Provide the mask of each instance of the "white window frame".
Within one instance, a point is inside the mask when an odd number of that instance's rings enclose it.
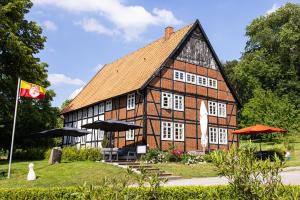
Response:
[[[217,104],[218,106],[217,102],[213,101],[208,101],[208,115],[213,116],[217,116],[218,112],[218,107]]]
[[[218,144],[218,128],[214,127],[209,127],[209,143],[212,144]]]
[[[99,114],[103,114],[105,111],[105,104],[104,103],[100,103],[99,106]]]
[[[98,135],[98,140],[102,141],[104,138],[104,131],[100,130],[99,128],[97,133]]]
[[[107,100],[105,104],[106,104],[105,107],[105,111],[111,111],[112,109],[112,100]]]
[[[227,129],[225,128],[219,128],[218,132],[219,134],[219,144],[228,144],[227,131]]]
[[[197,76],[197,85],[198,85],[202,86],[207,87],[207,77],[201,76]]]
[[[175,94],[173,96],[173,106],[174,110],[180,111],[184,111],[184,96]]]
[[[227,103],[218,103],[218,117],[221,117],[226,118],[227,114],[226,109],[227,109],[226,104]]]
[[[216,79],[208,78],[207,82],[208,81],[207,87],[213,88],[216,89],[218,88],[217,80]]]
[[[126,141],[133,141],[135,138],[135,130],[133,129],[129,129],[131,130],[127,130],[126,133]],[[128,123],[134,124],[134,122],[130,122]]]
[[[197,78],[195,74],[190,73],[186,73],[186,82],[192,84],[196,84],[196,80]],[[190,76],[190,81],[189,79]]]
[[[174,70],[174,76],[173,74],[174,78],[173,79],[177,81],[185,82],[185,75],[186,77],[185,72],[177,70]],[[178,74],[178,78],[177,76]],[[182,79],[181,77],[182,75]]]
[[[170,93],[162,92],[161,95],[161,107],[165,109],[172,109],[172,94]],[[165,100],[167,103],[167,105],[165,105]]]
[[[184,124],[182,123],[174,123],[173,125],[174,133],[174,137],[173,135],[174,141],[184,141],[184,133],[185,135],[184,131],[185,133]],[[176,134],[177,136],[176,131],[178,134],[178,138],[176,138]]]
[[[132,94],[128,94],[127,97],[127,110],[131,110],[135,108],[135,93],[130,93]]]
[[[173,123],[168,121],[162,121],[161,128],[161,140],[173,140]],[[165,132],[166,130],[166,134]]]

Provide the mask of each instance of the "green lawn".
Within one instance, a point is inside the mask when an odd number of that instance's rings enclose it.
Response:
[[[209,177],[218,176],[216,169],[212,164],[208,163],[202,163],[195,165],[187,165],[179,163],[163,163],[159,164],[155,164],[155,166],[167,172],[169,172],[175,175],[181,176],[185,178],[205,177]]]
[[[294,150],[292,151],[291,152],[291,160],[285,162],[287,167],[292,166],[300,166],[300,137],[294,136],[286,136],[285,140],[290,141],[288,142],[294,146]],[[278,147],[283,147],[283,144],[282,139],[278,140],[279,139],[274,139],[271,141],[263,141],[262,144],[262,150],[267,150],[272,149]],[[252,141],[253,144],[257,145],[257,149],[259,150],[260,146],[260,140],[256,140],[258,141]],[[248,142],[250,141],[248,140],[241,140],[241,144]]]
[[[47,161],[34,161],[35,166],[35,170],[37,177],[37,181],[27,181],[28,166],[29,162],[17,162],[13,163],[12,168],[12,174],[10,180],[5,177],[0,177],[0,188],[23,187],[56,187],[63,186],[82,185],[86,182],[92,184],[96,184],[102,181],[100,180],[105,177],[110,178],[114,177],[123,178],[126,174],[125,170],[108,164],[102,163],[98,163],[89,161],[75,162],[57,164],[49,166]],[[0,162],[0,170],[7,170],[7,162]]]

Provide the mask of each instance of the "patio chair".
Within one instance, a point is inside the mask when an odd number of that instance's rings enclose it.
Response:
[[[102,151],[103,157],[106,162],[106,159],[107,161],[106,156],[108,156],[108,160],[111,162],[112,162],[114,155],[116,159],[117,162],[119,158],[118,151],[120,149],[116,148],[103,148]]]

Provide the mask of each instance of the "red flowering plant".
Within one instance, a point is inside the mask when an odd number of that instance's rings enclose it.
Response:
[[[181,160],[184,152],[177,149],[174,149],[172,152],[173,157],[176,162],[182,161]]]

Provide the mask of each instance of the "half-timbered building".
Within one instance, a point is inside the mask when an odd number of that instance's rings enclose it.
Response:
[[[119,148],[144,144],[151,148],[159,148],[166,150],[171,143],[178,149],[185,151],[201,150],[200,106],[203,101],[208,112],[207,139],[207,150],[226,149],[238,142],[238,138],[233,136],[232,131],[236,129],[237,124],[236,115],[240,104],[224,73],[222,66],[201,25],[198,21],[175,32],[172,27],[167,27],[163,37],[132,53],[104,66],[90,81],[63,111],[65,126],[81,128],[82,125],[98,120],[107,120],[111,119],[131,122],[143,126],[143,128],[122,132],[106,133],[111,135],[111,144]],[[100,147],[105,133],[99,130],[91,130],[92,134],[77,138],[64,138],[64,144],[71,144],[79,146]]]

